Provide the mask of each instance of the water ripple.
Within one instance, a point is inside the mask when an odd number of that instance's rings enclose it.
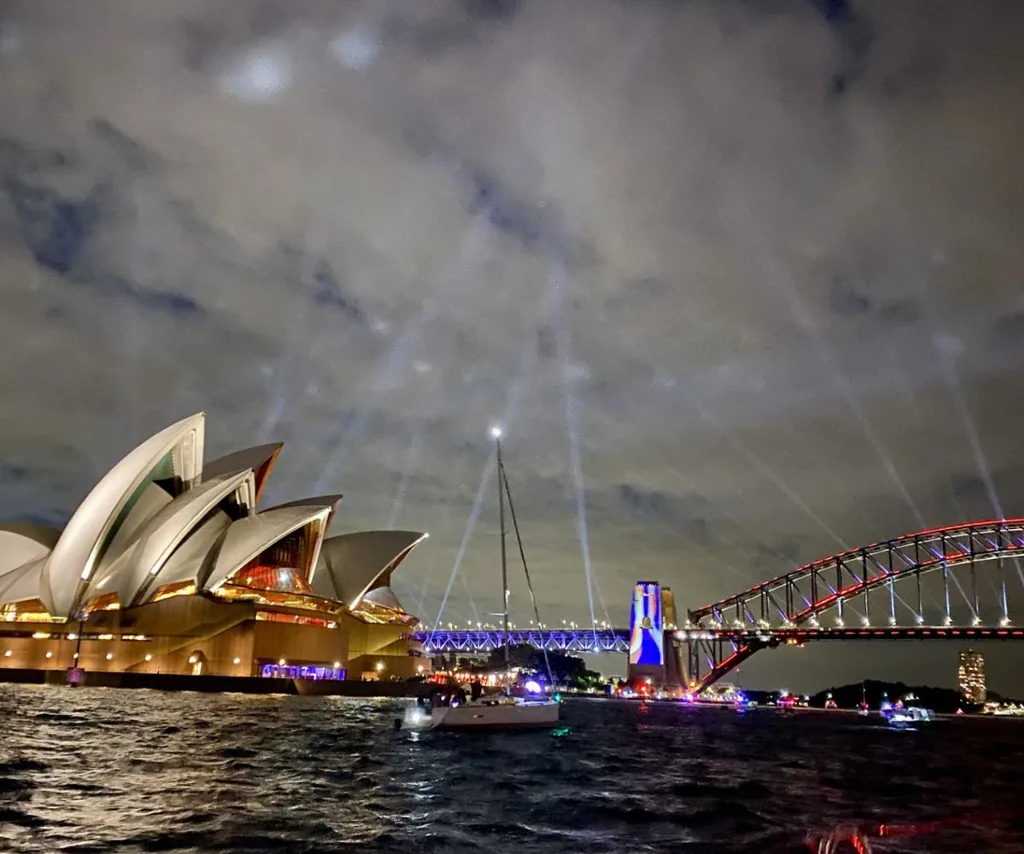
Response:
[[[917,734],[896,733],[842,716],[752,714],[614,703],[572,702],[566,705],[567,734],[459,735],[395,732],[390,723],[403,712],[403,702],[329,698],[226,696],[0,685],[0,850],[14,854],[223,854],[269,852],[402,852],[406,854],[465,851],[565,854],[580,852],[806,852],[805,835],[851,821],[924,822],[1005,807],[1012,823],[1014,781],[1024,756],[1024,726],[1009,722],[949,721]],[[993,819],[908,841],[904,851],[1018,853],[1019,827]]]

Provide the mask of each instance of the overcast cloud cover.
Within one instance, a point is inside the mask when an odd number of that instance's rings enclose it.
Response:
[[[513,493],[547,621],[591,620],[578,530],[575,453],[583,485],[596,617],[624,624],[632,581],[658,578],[693,608],[818,556],[933,525],[1023,513],[1024,163],[1024,5],[1016,0],[765,0],[434,0],[155,2],[1,0],[0,7],[0,516],[61,524],[103,471],[150,433],[194,411],[206,411],[209,455],[277,439],[286,442],[266,502],[325,492],[346,494],[333,532],[393,525],[432,533],[395,581],[405,604],[433,623],[491,453],[486,429],[501,420]],[[889,646],[793,650],[754,657],[743,681],[811,688],[869,675],[953,681],[955,649]],[[497,610],[495,482],[491,480],[443,619],[462,621]],[[1014,650],[991,652],[996,686],[1010,687]],[[513,609],[528,618],[523,586],[514,572]]]

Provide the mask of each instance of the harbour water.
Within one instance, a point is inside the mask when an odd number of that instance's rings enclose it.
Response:
[[[1024,724],[1003,720],[949,720],[912,732],[892,732],[878,720],[843,714],[750,712],[622,702],[570,701],[563,707],[565,727],[550,733],[448,734],[393,730],[407,702],[345,698],[220,695],[0,685],[0,851],[16,854],[140,854],[144,852],[307,852],[552,852],[807,852],[806,837],[849,822],[910,826],[911,837],[873,842],[877,851],[1020,853],[1024,834],[1018,811],[1024,760]]]

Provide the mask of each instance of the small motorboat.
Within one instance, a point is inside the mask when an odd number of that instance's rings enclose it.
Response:
[[[903,707],[898,705],[882,710],[882,716],[890,727],[896,729],[911,729],[922,723],[930,722],[933,718],[933,713],[927,709],[915,706]]]

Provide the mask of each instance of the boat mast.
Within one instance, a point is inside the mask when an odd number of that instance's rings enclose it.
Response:
[[[497,477],[499,498],[499,516],[501,559],[502,605],[503,632],[502,637],[506,669],[510,666],[509,637],[508,587],[507,576],[507,561],[505,537],[506,533],[505,528],[504,494],[503,471],[501,453],[501,441],[502,432],[500,427],[494,426],[491,430],[491,434],[495,440]]]
[[[514,530],[534,613],[536,626],[541,630],[542,624],[536,598],[526,559],[508,480],[503,464],[499,473],[502,481]],[[547,647],[542,645],[542,649],[545,665],[550,685],[554,685],[554,677],[550,665]]]

